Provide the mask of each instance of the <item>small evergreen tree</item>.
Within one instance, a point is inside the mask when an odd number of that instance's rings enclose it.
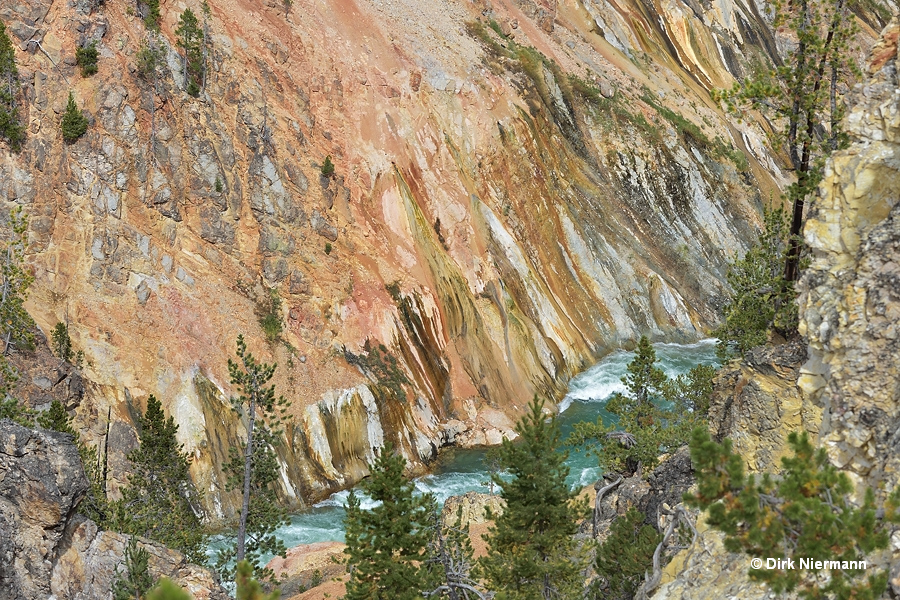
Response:
[[[97,65],[98,59],[97,41],[94,41],[86,46],[76,49],[76,60],[77,64],[80,68],[82,77],[88,77],[97,73],[98,69]]]
[[[13,394],[19,375],[7,358],[7,354],[14,348],[31,348],[33,344],[33,333],[34,322],[24,307],[28,289],[34,278],[24,265],[24,253],[27,246],[27,234],[28,220],[21,207],[16,207],[11,211],[8,219],[3,228],[5,240],[0,245],[0,304],[0,337],[2,337],[3,349],[0,353],[0,418],[9,418],[25,426],[30,426],[31,413]]]
[[[15,60],[15,52],[11,41],[6,32],[5,26],[0,20],[0,137],[6,139],[11,149],[15,152],[19,151],[25,135],[24,127],[20,121],[16,99],[19,88],[19,76]]]
[[[203,43],[204,35],[196,15],[189,9],[185,9],[179,20],[179,25],[175,32],[177,38],[177,44],[183,51],[183,73],[185,77],[186,92],[193,97],[199,95],[204,74],[204,56]]]
[[[862,505],[858,506],[849,498],[854,489],[848,476],[830,463],[824,449],[815,450],[806,434],[789,433],[788,442],[795,456],[782,458],[783,471],[778,478],[765,474],[760,478],[745,474],[742,457],[733,453],[730,439],[718,444],[712,441],[705,428],[696,428],[691,443],[691,456],[696,470],[697,492],[684,495],[685,502],[708,512],[707,523],[725,533],[725,548],[732,552],[744,552],[754,557],[800,558],[839,562],[828,569],[828,577],[822,577],[822,572],[806,569],[798,560],[793,568],[766,569],[750,568],[750,578],[766,582],[777,594],[796,591],[804,598],[878,599],[887,584],[887,572],[868,573],[851,562],[865,560],[866,555],[888,546],[890,530],[886,524],[900,522],[900,488],[896,488],[881,511],[876,505],[873,491],[866,488]]]
[[[87,130],[88,122],[82,111],[77,108],[72,92],[69,92],[67,107],[61,122],[61,128],[64,141],[68,144],[71,144],[78,140]]]
[[[631,600],[637,587],[643,582],[646,573],[652,570],[653,555],[663,536],[653,527],[644,523],[645,515],[635,507],[631,507],[625,515],[617,518],[611,523],[609,535],[602,545],[598,548],[595,561],[595,570],[599,579],[595,585],[597,596],[609,600]]]
[[[69,362],[73,356],[72,352],[71,341],[68,331],[67,323],[58,322],[51,334],[52,341],[54,350],[57,356],[62,360]]]
[[[228,361],[231,384],[237,386],[242,395],[231,399],[233,409],[247,418],[247,440],[241,449],[234,447],[230,448],[230,459],[225,467],[229,475],[228,490],[240,489],[242,493],[242,506],[238,531],[233,546],[229,545],[220,550],[215,566],[221,575],[231,577],[235,574],[233,563],[247,560],[261,578],[271,580],[274,574],[261,566],[261,557],[268,553],[284,556],[287,551],[283,542],[273,534],[277,528],[289,522],[285,510],[280,507],[274,486],[279,478],[279,466],[275,449],[281,442],[288,403],[283,397],[276,398],[274,385],[267,385],[274,374],[277,365],[260,364],[247,349],[242,334],[237,337],[237,355],[240,362]]]
[[[124,558],[125,572],[119,572],[119,565],[115,570],[116,578],[113,582],[111,591],[113,595],[113,600],[143,600],[154,585],[154,581],[149,571],[149,552],[143,547],[139,547],[135,536],[131,536],[125,547]]]
[[[330,177],[334,175],[335,172],[335,168],[330,155],[327,155],[321,167],[321,174],[326,177]]]
[[[607,411],[618,417],[617,422],[607,425],[600,419],[595,423],[577,423],[569,442],[579,445],[589,442],[596,444],[594,451],[598,456],[602,466],[609,470],[627,475],[655,467],[662,451],[676,448],[688,442],[691,430],[704,416],[695,407],[702,408],[704,391],[712,387],[709,381],[713,373],[709,368],[696,370],[688,377],[672,382],[656,365],[656,353],[648,339],[641,336],[634,359],[627,365],[628,372],[622,379],[628,392],[614,394],[606,404]],[[708,409],[708,395],[705,402]]]
[[[145,0],[146,11],[143,19],[146,29],[152,32],[159,33],[161,21],[160,0]]]
[[[431,532],[429,521],[431,514],[436,510],[434,498],[430,495],[414,496],[414,484],[403,476],[406,465],[405,459],[394,451],[389,442],[380,451],[370,469],[370,476],[360,483],[360,487],[375,501],[382,504],[369,510],[362,509],[354,490],[349,495],[345,520],[347,563],[351,577],[347,583],[345,600],[415,600],[421,598],[428,584],[426,571],[419,567],[425,558]]]
[[[104,481],[97,448],[86,444],[82,441],[78,432],[72,425],[72,420],[62,403],[54,399],[48,409],[37,416],[37,424],[45,429],[67,433],[73,436],[73,441],[77,447],[89,486],[87,495],[79,506],[79,511],[105,529],[110,523],[110,508],[107,499]]]
[[[521,438],[514,443],[504,439],[500,452],[503,467],[513,478],[508,482],[495,475],[493,480],[501,488],[506,507],[500,516],[487,515],[495,520],[487,536],[487,555],[478,560],[478,571],[489,589],[498,590],[498,598],[505,600],[537,600],[577,598],[581,596],[587,557],[573,537],[578,528],[578,520],[586,515],[586,505],[576,500],[577,492],[569,490],[566,480],[569,470],[565,463],[568,454],[559,452],[561,432],[555,417],[548,420],[542,412],[543,403],[535,397],[529,406],[528,413],[517,424],[515,429]]]
[[[139,446],[127,455],[132,467],[127,486],[122,490],[122,499],[116,503],[116,528],[122,532],[149,538],[181,552],[193,563],[202,564],[206,563],[204,530],[194,508],[198,503],[198,494],[191,481],[189,472],[190,458],[177,441],[178,426],[171,415],[166,419],[159,401],[151,394],[144,415],[138,417]]]
[[[799,320],[793,283],[784,278],[784,264],[789,246],[788,224],[784,210],[780,208],[764,213],[765,227],[756,244],[750,248],[744,256],[728,267],[727,279],[734,296],[723,308],[723,322],[713,333],[719,340],[716,353],[724,360],[736,354],[741,355],[751,348],[764,344],[769,330],[773,329],[788,338],[796,333]]]
[[[773,26],[777,28],[787,27],[798,40],[781,63],[763,68],[729,90],[714,90],[713,98],[724,102],[731,111],[738,112],[750,108],[761,110],[774,120],[779,130],[775,140],[787,153],[797,179],[789,188],[787,194],[793,205],[789,234],[790,244],[785,256],[784,277],[789,283],[799,278],[800,242],[805,200],[816,188],[820,180],[825,159],[831,152],[846,145],[849,140],[841,125],[846,106],[842,96],[842,88],[851,86],[852,79],[860,74],[851,45],[857,29],[851,3],[847,0],[799,0],[791,3],[778,0],[772,5],[774,13]]]

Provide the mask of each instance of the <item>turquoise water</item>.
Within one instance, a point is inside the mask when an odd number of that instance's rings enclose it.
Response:
[[[604,410],[606,400],[615,392],[624,390],[621,380],[634,353],[617,350],[592,367],[571,380],[568,393],[560,403],[560,422],[564,438],[568,436],[576,422],[594,421],[601,416],[607,423],[612,416]],[[416,489],[422,493],[432,492],[440,503],[452,496],[472,491],[488,492],[488,476],[484,464],[484,449],[443,449],[434,473],[415,479]],[[309,510],[292,516],[290,524],[276,532],[284,541],[287,547],[324,541],[344,541],[343,522],[348,491],[342,491],[319,503]],[[698,364],[717,364],[715,353],[715,340],[705,340],[691,345],[655,344],[658,364],[670,377],[685,373]],[[580,488],[595,482],[600,473],[596,459],[577,449],[571,448],[567,463],[570,467],[569,484]],[[373,505],[371,500],[362,497],[362,506]],[[214,541],[209,551],[216,546]]]

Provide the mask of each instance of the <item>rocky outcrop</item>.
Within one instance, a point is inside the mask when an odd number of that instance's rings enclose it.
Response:
[[[804,349],[779,348],[750,353],[747,364],[730,367],[718,384],[738,383],[735,390],[718,398],[715,419],[722,432],[739,438],[751,467],[762,468],[779,455],[779,446],[788,425],[817,432],[832,461],[858,482],[872,487],[879,494],[885,494],[898,485],[900,407],[897,324],[900,320],[900,205],[896,191],[900,188],[900,115],[897,42],[900,35],[900,22],[894,20],[884,31],[870,58],[870,80],[855,91],[856,102],[846,121],[851,147],[834,154],[827,163],[824,180],[813,203],[803,232],[813,257],[799,284],[800,330],[808,339],[807,359],[797,368]],[[666,569],[667,581],[653,594],[653,599],[697,599],[713,597],[772,598],[776,596],[763,585],[748,581],[749,557],[724,551],[721,532],[706,529],[701,519],[698,543],[676,556]],[[896,540],[889,550],[894,556],[871,556],[880,569],[890,564],[890,589],[895,596],[900,590]],[[760,383],[748,393],[739,389],[743,380],[749,386],[750,377]],[[789,417],[784,424],[773,424],[771,416],[779,412]],[[797,376],[802,397],[798,399],[791,383]],[[817,429],[812,404],[823,412]],[[735,408],[740,404],[753,407],[751,412]]]
[[[3,419],[0,423],[0,597],[10,600],[33,600],[39,598],[55,598],[59,600],[106,600],[117,570],[124,570],[124,552],[129,536],[99,530],[95,523],[76,513],[77,507],[89,487],[77,448],[68,434],[30,429]],[[198,600],[227,600],[228,596],[208,570],[188,563],[180,553],[145,540],[140,543],[150,554],[149,569],[154,577],[167,576],[185,588]]]
[[[267,568],[272,569],[276,578],[282,582],[279,586],[282,596],[286,598],[291,596],[319,586],[323,583],[342,576],[347,572],[346,566],[343,562],[345,545],[337,542],[321,542],[297,546],[287,550],[287,557],[276,556],[267,564]]]
[[[857,92],[858,101],[846,119],[852,142],[849,148],[835,154],[827,165],[819,196],[814,201],[803,233],[813,258],[800,283],[801,330],[809,339],[809,359],[801,370],[800,387],[824,410],[820,439],[834,462],[871,485],[890,490],[900,475],[900,366],[897,361],[900,351],[900,206],[897,191],[900,187],[900,105],[898,98],[900,61],[897,50],[900,24],[895,20],[885,31],[880,43],[873,50],[869,81]]]
[[[488,522],[485,510],[490,509],[494,516],[501,515],[505,507],[504,500],[498,495],[469,492],[463,495],[453,496],[445,501],[442,511],[441,518],[443,523],[456,527],[464,528],[468,526],[482,524]]]
[[[16,600],[28,600],[51,597],[50,573],[60,545],[79,502],[84,496],[88,488],[78,451],[68,434],[31,430],[3,419],[0,423],[0,597]]]
[[[712,434],[719,441],[727,437],[733,441],[734,451],[742,457],[749,472],[771,472],[780,468],[782,456],[788,455],[787,437],[790,432],[808,431],[815,438],[822,420],[821,409],[801,393],[797,383],[801,367],[807,358],[806,341],[799,339],[787,344],[755,348],[742,357],[724,366],[717,375],[710,406],[709,419]]]

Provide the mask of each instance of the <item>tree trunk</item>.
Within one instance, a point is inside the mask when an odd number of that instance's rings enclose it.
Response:
[[[250,499],[250,487],[252,470],[253,440],[253,432],[255,419],[256,399],[256,386],[249,389],[255,390],[251,393],[250,403],[247,441],[244,458],[245,462],[244,467],[243,495],[240,521],[237,544],[236,560],[239,562],[244,559],[245,553],[245,542]]]

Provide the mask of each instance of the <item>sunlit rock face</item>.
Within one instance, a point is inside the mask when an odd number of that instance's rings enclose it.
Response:
[[[646,334],[655,339],[690,341],[706,334],[723,299],[725,263],[753,238],[761,209],[785,182],[775,159],[762,148],[763,130],[751,120],[728,121],[708,98],[710,87],[729,85],[752,58],[774,52],[764,21],[753,7],[718,1],[698,13],[685,4],[516,2],[330,1],[253,4],[211,1],[208,72],[199,98],[187,96],[174,31],[185,2],[164,5],[161,41],[165,57],[154,81],[138,71],[136,55],[147,35],[140,18],[124,5],[3,2],[0,11],[16,44],[28,138],[21,154],[0,151],[0,198],[25,207],[31,218],[29,261],[36,274],[28,306],[43,331],[68,320],[75,347],[85,353],[85,394],[76,411],[83,436],[104,448],[113,496],[129,470],[125,455],[137,442],[133,424],[151,392],[175,418],[211,518],[229,517],[237,506],[221,468],[230,447],[245,435],[229,400],[235,392],[226,370],[240,332],[258,359],[279,364],[274,383],[293,404],[281,454],[283,498],[298,507],[359,480],[377,447],[391,441],[421,471],[443,445],[494,443],[512,434],[514,421],[534,394],[558,400],[569,378],[612,348]],[[70,89],[92,123],[85,137],[64,146],[58,126]],[[85,80],[73,62],[77,45],[98,40],[100,73]],[[259,320],[272,306],[270,290],[280,298],[281,339],[267,344]],[[326,155],[336,167],[333,177],[321,174]]]
[[[869,80],[858,92],[858,103],[846,119],[853,139],[851,146],[832,157],[803,233],[812,253],[812,261],[800,284],[802,329],[809,340],[810,358],[801,370],[800,387],[824,409],[821,438],[833,461],[871,485],[896,485],[899,463],[896,431],[900,414],[900,369],[897,362],[900,310],[900,208],[897,191],[900,187],[900,102],[897,43],[900,26],[895,19],[872,51]]]

